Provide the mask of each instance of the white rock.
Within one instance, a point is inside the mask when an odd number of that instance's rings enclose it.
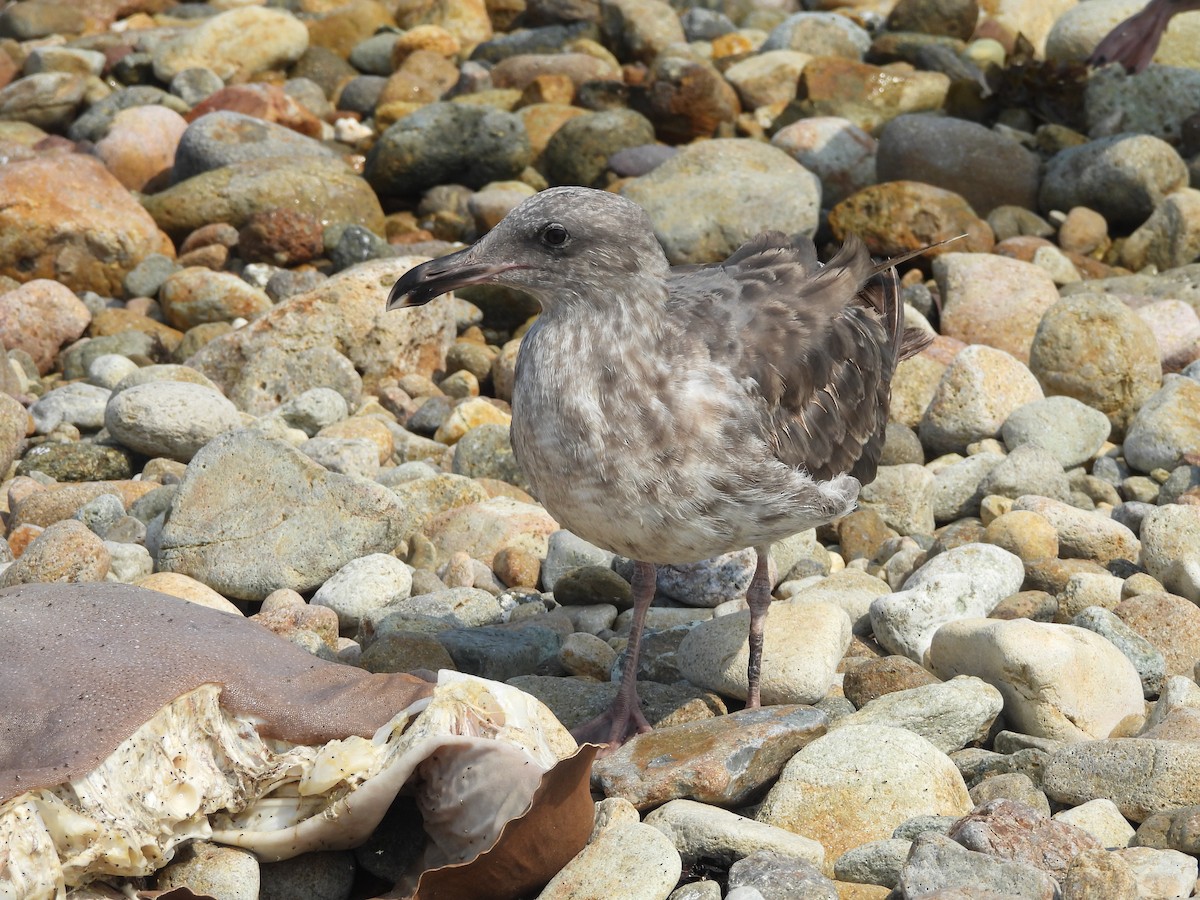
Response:
[[[1108,738],[1119,726],[1126,727],[1143,716],[1142,686],[1136,669],[1120,650],[1098,634],[1074,626],[1018,620],[970,619],[946,624],[934,635],[929,654],[931,669],[943,679],[962,674],[974,674],[998,688],[1005,698],[1005,717],[1013,729],[1034,736],[1072,742]]]
[[[410,596],[412,581],[411,569],[403,562],[390,554],[374,553],[351,561],[341,568],[322,585],[311,599],[311,604],[330,608],[337,613],[340,631],[354,632],[363,617],[393,601],[402,600]]]
[[[1108,849],[1126,847],[1136,831],[1124,817],[1115,803],[1106,798],[1098,798],[1074,807],[1066,809],[1054,815],[1053,819],[1082,829],[1093,835]]]
[[[824,696],[833,681],[837,665],[851,640],[850,617],[841,609],[826,603],[772,604],[765,631],[761,687],[762,703],[767,704],[812,703]],[[732,697],[745,698],[747,690],[749,611],[716,618],[696,625],[680,644],[676,656],[681,673],[693,684]]]
[[[802,859],[818,867],[824,866],[824,850],[818,842],[784,829],[750,819],[720,807],[685,799],[676,799],[665,804],[647,815],[644,823],[660,830],[670,839],[685,861],[691,862],[700,859],[716,860],[726,866],[758,850],[767,850]]]
[[[111,558],[110,569],[106,577],[108,581],[130,584],[153,573],[154,562],[148,550],[140,544],[104,541],[104,545]]]
[[[179,381],[151,381],[130,387],[113,395],[107,405],[104,416],[105,427],[122,444],[148,456],[159,456],[187,462],[206,444],[218,435],[242,427],[242,418],[234,404],[216,390],[202,385]]]
[[[886,582],[859,570],[843,569],[817,581],[788,596],[785,602],[796,603],[822,602],[840,607],[851,617],[853,633],[862,635],[871,631],[870,606],[875,599],[891,592]]]
[[[904,590],[880,597],[871,603],[870,616],[876,639],[891,652],[904,655],[922,664],[934,632],[945,623],[960,619],[986,616],[1001,600],[1020,590],[1024,577],[1024,568],[1019,557],[994,545],[975,543],[954,548],[936,556],[911,575],[904,584]]]
[[[83,430],[95,431],[104,426],[105,407],[111,393],[108,389],[85,383],[78,382],[51,390],[29,407],[38,434],[47,434],[64,422]]]
[[[1132,847],[1114,851],[1131,867],[1140,898],[1186,898],[1192,896],[1200,866],[1196,858],[1173,849],[1157,849],[1146,847]]]
[[[603,830],[550,881],[538,896],[538,900],[575,900],[604,897],[608,900],[665,900],[675,888],[683,869],[680,855],[666,835],[651,826],[639,823],[609,827]]]
[[[854,725],[882,725],[905,728],[927,739],[943,752],[949,753],[985,737],[1003,706],[1003,697],[997,689],[978,678],[960,676],[945,682],[920,686],[884,694],[869,702],[856,712],[833,720],[829,730]]]
[[[849,849],[871,841],[891,838],[893,830],[908,818],[925,815],[962,816],[973,807],[961,775],[949,757],[925,739],[905,729],[874,726],[842,727],[808,744],[789,761],[756,815],[757,820],[800,833],[822,842],[828,859],[836,859]]]
[[[1156,507],[1145,516],[1140,530],[1141,546],[1141,564],[1170,591],[1200,605],[1200,506],[1175,504]]]
[[[139,368],[135,362],[120,354],[103,354],[93,359],[88,367],[88,382],[93,385],[104,388],[111,391],[124,378]]]

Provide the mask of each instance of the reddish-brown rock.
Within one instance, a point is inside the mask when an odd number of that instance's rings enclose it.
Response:
[[[191,122],[208,113],[220,110],[235,112],[282,125],[309,137],[319,137],[322,130],[320,120],[277,85],[258,83],[227,86],[217,91],[193,108],[187,115],[187,121]]]

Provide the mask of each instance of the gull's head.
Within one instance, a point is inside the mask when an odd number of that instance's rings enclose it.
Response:
[[[540,192],[518,205],[482,239],[465,250],[418,265],[402,276],[389,293],[387,309],[426,303],[437,296],[466,286],[485,284],[508,286],[530,294],[548,310],[582,298],[592,304],[621,293],[613,289],[636,280],[662,286],[669,266],[646,212],[638,205],[615,194],[582,187],[559,187]]]

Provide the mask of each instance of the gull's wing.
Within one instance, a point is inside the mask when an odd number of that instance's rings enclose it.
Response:
[[[712,361],[730,369],[753,400],[753,423],[781,461],[824,481],[847,471],[865,483],[873,478],[882,449],[893,373],[898,362],[922,349],[930,339],[916,331],[905,331],[894,268],[876,265],[859,239],[851,237],[828,264],[820,266],[811,239],[771,232],[753,239],[720,265],[673,268],[668,279],[672,320],[706,344]]]

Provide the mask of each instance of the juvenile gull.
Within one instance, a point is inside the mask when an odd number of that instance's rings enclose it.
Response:
[[[387,308],[424,303],[445,292],[480,283],[517,287],[539,301],[543,312],[523,338],[516,364],[511,435],[514,452],[539,500],[562,526],[590,542],[636,560],[632,584],[634,612],[620,690],[610,711],[575,731],[578,738],[619,744],[634,732],[650,730],[637,696],[636,675],[644,618],[655,593],[656,565],[694,562],[753,545],[758,565],[747,593],[750,615],[747,707],[758,706],[763,627],[769,604],[768,549],[771,542],[830,521],[853,510],[861,483],[873,480],[882,447],[895,365],[928,343],[919,332],[904,330],[894,268],[875,265],[861,242],[853,238],[823,267],[810,240],[770,231],[748,242],[722,264],[670,267],[644,210],[615,194],[576,186],[545,190],[521,203],[472,248],[413,267],[391,289]]]

